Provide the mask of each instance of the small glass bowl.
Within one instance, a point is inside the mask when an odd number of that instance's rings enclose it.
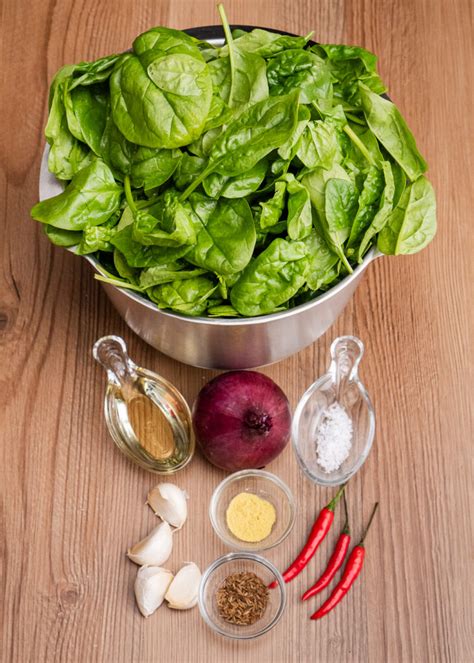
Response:
[[[283,577],[273,564],[261,556],[246,552],[238,552],[224,555],[213,562],[204,573],[200,584],[199,595],[199,607],[201,615],[209,627],[221,635],[231,638],[244,640],[257,638],[272,629],[279,621],[284,611],[286,604],[286,590]],[[277,581],[277,586],[269,591],[269,600],[264,614],[258,621],[251,625],[243,626],[230,623],[224,620],[220,615],[217,607],[216,592],[227,576],[241,572],[254,572],[268,587],[273,581]]]
[[[331,362],[328,372],[311,385],[303,395],[295,410],[292,425],[292,442],[298,463],[308,478],[316,484],[326,486],[337,486],[345,483],[359,470],[367,458],[373,443],[375,431],[375,413],[369,396],[359,377],[358,368],[364,352],[364,346],[361,340],[353,336],[337,337],[331,345]],[[338,469],[331,472],[325,472],[318,463],[315,440],[318,428],[325,410],[336,401],[342,405],[351,419],[353,428],[351,451],[348,456]]]
[[[236,550],[259,551],[267,550],[281,543],[289,534],[293,526],[295,518],[295,503],[292,493],[283,481],[273,474],[262,470],[242,470],[229,476],[218,485],[211,498],[209,509],[209,516],[215,532],[226,545]],[[243,492],[252,493],[273,504],[276,512],[276,520],[269,536],[261,541],[255,543],[243,541],[234,536],[227,526],[226,513],[230,501],[237,495]]]

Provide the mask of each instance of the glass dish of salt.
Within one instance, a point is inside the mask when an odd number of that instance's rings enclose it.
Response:
[[[335,486],[343,484],[358,471],[366,459],[372,446],[375,430],[375,419],[374,410],[369,396],[358,374],[358,367],[364,352],[364,346],[361,340],[353,336],[343,336],[335,339],[331,346],[331,361],[328,372],[311,385],[301,398],[295,411],[292,427],[292,443],[299,465],[310,480],[320,485]]]

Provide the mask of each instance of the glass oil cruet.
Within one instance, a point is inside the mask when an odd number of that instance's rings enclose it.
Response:
[[[375,414],[370,398],[358,374],[359,364],[364,352],[364,346],[361,340],[354,336],[343,336],[335,339],[330,347],[331,359],[328,371],[308,388],[297,405],[292,426],[292,440],[297,459],[305,474],[314,482],[320,485],[339,485],[345,483],[362,465],[366,459],[372,446],[375,430]],[[337,470],[330,473],[324,472],[318,463],[315,443],[317,431],[325,411],[335,402],[341,405],[352,420],[352,446],[348,457]]]
[[[143,468],[152,472],[166,474],[175,472],[185,466],[192,458],[194,451],[194,440],[190,408],[181,393],[169,382],[155,373],[137,366],[128,355],[125,341],[119,336],[110,335],[98,339],[93,347],[93,357],[105,368],[107,375],[107,385],[104,403],[104,412],[107,425],[113,439],[122,452]]]

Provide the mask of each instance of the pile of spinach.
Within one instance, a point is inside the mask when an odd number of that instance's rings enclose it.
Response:
[[[50,147],[48,169],[66,185],[62,194],[34,205],[31,216],[42,223],[52,243],[75,248],[76,254],[94,254],[103,268],[102,280],[140,292],[161,308],[187,315],[228,317],[264,315],[298,305],[329,288],[353,270],[373,245],[386,254],[411,254],[425,247],[436,232],[435,196],[425,175],[426,165],[405,122],[396,106],[382,95],[386,90],[376,71],[376,57],[363,48],[340,45],[310,45],[308,37],[293,37],[256,29],[251,32],[231,31],[220,5],[226,43],[217,48],[179,31],[157,26],[136,38],[130,52],[61,68],[50,88],[49,113],[45,134]]]

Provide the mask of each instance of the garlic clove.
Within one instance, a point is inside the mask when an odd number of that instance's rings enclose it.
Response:
[[[187,493],[175,485],[170,483],[160,483],[148,493],[147,502],[152,509],[162,520],[179,529],[182,527],[187,517]]]
[[[170,608],[177,609],[189,609],[196,605],[198,598],[199,587],[201,579],[201,573],[198,567],[195,563],[189,562],[178,571],[165,594],[165,598]]]
[[[172,530],[167,522],[162,522],[150,532],[148,536],[136,544],[128,550],[127,554],[130,560],[141,566],[147,565],[160,566],[168,560],[172,550]]]
[[[139,609],[143,616],[147,617],[154,613],[158,607],[162,604],[165,594],[173,579],[173,575],[169,570],[154,566],[143,566],[138,570],[134,588],[136,600]]]

